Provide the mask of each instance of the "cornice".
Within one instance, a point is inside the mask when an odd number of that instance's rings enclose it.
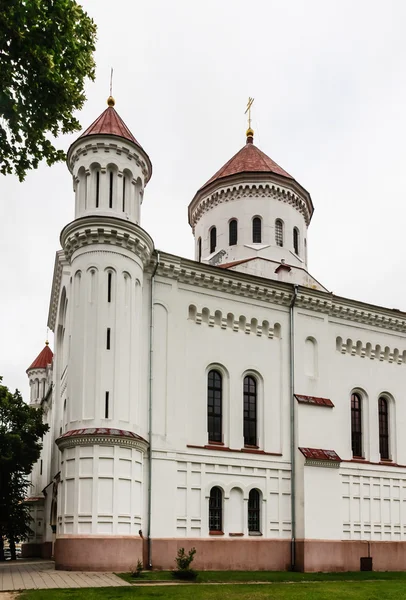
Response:
[[[116,136],[109,136],[106,134],[95,134],[95,135],[77,139],[68,150],[67,163],[68,168],[72,175],[76,163],[84,156],[89,153],[98,155],[97,160],[102,163],[101,167],[107,167],[107,164],[111,162],[111,154],[126,155],[129,160],[135,162],[141,169],[144,179],[144,186],[147,184],[152,174],[152,165],[148,156],[141,147],[129,141],[128,142]]]
[[[336,469],[340,468],[340,462],[324,460],[306,459],[304,463],[306,467],[307,466],[320,467],[328,468],[332,468]]]
[[[52,285],[51,292],[50,302],[48,314],[48,321],[47,325],[52,332],[54,332],[59,299],[61,282],[62,279],[63,267],[69,265],[65,257],[63,249],[56,252]]]
[[[157,269],[157,275],[184,284],[217,292],[224,293],[280,306],[289,307],[294,294],[294,285],[243,273],[221,268],[160,252],[159,263]],[[330,293],[299,286],[295,307],[325,315],[339,320],[362,324],[374,328],[406,333],[406,313],[372,305],[336,296]],[[149,268],[157,261],[155,253]]]
[[[75,251],[81,248],[87,248],[95,250],[95,244],[102,244],[125,249],[139,257],[145,267],[150,261],[154,247],[153,241],[149,235],[139,226],[130,222],[115,217],[105,216],[95,216],[94,215],[77,219],[70,223],[62,230],[60,238],[61,244],[64,249],[66,258],[70,262]]]
[[[87,428],[83,429],[69,431],[54,441],[62,452],[67,448],[85,445],[117,445],[123,447],[129,447],[137,449],[144,453],[148,450],[148,442],[143,438],[132,432],[128,431],[111,428]]]
[[[197,223],[203,215],[217,205],[225,203],[242,198],[258,197],[275,199],[275,200],[289,204],[299,211],[304,218],[308,227],[314,210],[309,196],[301,194],[295,187],[300,187],[294,182],[273,182],[274,176],[272,176],[272,181],[266,182],[263,181],[267,179],[266,174],[261,175],[260,180],[256,182],[252,180],[254,176],[250,176],[250,181],[231,182],[218,182],[215,188],[197,194],[189,206],[189,223],[194,231]]]

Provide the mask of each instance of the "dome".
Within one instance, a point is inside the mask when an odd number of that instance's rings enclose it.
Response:
[[[31,370],[38,369],[46,369],[47,366],[52,363],[53,353],[49,346],[47,341],[46,345],[30,366],[28,367],[27,372]]]

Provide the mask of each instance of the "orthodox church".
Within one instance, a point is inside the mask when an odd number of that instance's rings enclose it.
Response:
[[[172,569],[178,547],[196,548],[196,569],[340,571],[406,569],[406,444],[402,436],[406,415],[404,398],[406,379],[406,313],[332,295],[307,269],[307,236],[314,209],[309,191],[254,144],[254,132],[249,126],[245,145],[198,190],[189,205],[188,217],[195,241],[195,261],[156,250],[154,241],[141,225],[141,208],[152,171],[151,159],[117,113],[111,96],[107,108],[69,148],[66,162],[73,179],[75,218],[60,232],[61,249],[56,252],[48,325],[55,335],[55,353],[46,345],[28,369],[32,406],[41,407],[50,429],[44,438],[42,454],[33,471],[31,495],[34,535],[23,547],[24,556],[54,556],[57,569],[127,571],[141,560],[145,568]]]

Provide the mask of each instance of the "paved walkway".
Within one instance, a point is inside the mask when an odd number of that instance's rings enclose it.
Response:
[[[112,573],[92,572],[55,571],[54,561],[37,559],[22,559],[15,561],[0,562],[0,592],[5,591],[14,591],[28,589],[67,588],[105,587],[122,586],[126,586],[131,585],[126,582]]]

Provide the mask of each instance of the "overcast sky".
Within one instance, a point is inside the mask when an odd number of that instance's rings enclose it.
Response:
[[[406,311],[405,227],[406,39],[406,2],[402,0],[113,0],[85,0],[81,3],[98,25],[96,82],[87,84],[87,103],[78,117],[85,128],[106,108],[110,67],[114,66],[114,93],[117,110],[151,158],[154,172],[145,192],[141,225],[151,234],[158,249],[193,258],[193,236],[187,220],[187,207],[196,190],[244,145],[246,124],[244,111],[248,96],[254,96],[253,119],[256,144],[311,192],[315,210],[308,237],[309,269],[312,275],[337,294]],[[63,163],[49,168],[44,165],[28,175],[24,184],[12,176],[0,177],[0,262],[1,266],[0,371],[10,389],[19,388],[28,400],[26,369],[44,345],[54,259],[62,227],[73,219],[74,205],[71,176]],[[76,136],[60,137],[60,146],[66,149]]]

